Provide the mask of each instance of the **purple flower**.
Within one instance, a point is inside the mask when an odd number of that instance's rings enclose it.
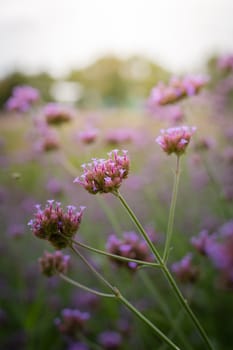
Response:
[[[49,124],[55,125],[59,125],[69,121],[74,118],[74,111],[70,108],[66,106],[56,103],[49,103],[43,108],[42,113],[45,118],[46,122]]]
[[[98,130],[93,128],[90,128],[86,130],[81,132],[78,134],[78,138],[85,144],[90,144],[95,142],[98,134]]]
[[[39,259],[39,263],[40,267],[42,273],[47,276],[50,277],[56,274],[57,273],[61,273],[66,274],[69,266],[70,256],[66,255],[59,251],[55,251],[57,252],[51,253],[45,252],[43,256]]]
[[[84,329],[87,321],[89,320],[90,316],[91,315],[87,312],[81,312],[80,310],[76,309],[71,309],[65,308],[67,309],[63,309],[61,315],[61,319],[59,318],[55,319],[55,323],[61,333],[71,336],[75,337],[78,333]]]
[[[174,153],[178,156],[184,154],[193,134],[196,130],[196,128],[194,127],[182,126],[181,127],[177,127],[171,128],[165,130],[161,130],[161,135],[156,138],[156,141],[160,146],[163,150],[165,152],[169,155],[173,153]]]
[[[208,81],[207,77],[199,75],[193,76],[190,75],[183,78],[179,78],[173,77],[167,85],[161,82],[155,87],[152,90],[147,103],[150,109],[156,106],[161,106],[169,104],[174,103],[185,97],[196,95],[199,91]]]
[[[61,249],[67,247],[69,239],[73,237],[78,229],[82,218],[83,212],[85,208],[80,206],[80,212],[77,212],[75,207],[71,206],[68,206],[66,212],[61,208],[61,204],[52,200],[48,200],[46,205],[44,209],[41,209],[40,205],[36,205],[36,212],[34,216],[35,218],[29,222],[34,235],[41,239],[47,240],[57,249]]]
[[[206,255],[208,245],[211,240],[212,239],[207,230],[202,230],[199,234],[198,236],[194,237],[191,238],[191,244],[195,247],[197,251],[203,255]]]
[[[83,167],[84,171],[83,175],[75,179],[74,182],[82,185],[88,192],[92,194],[113,192],[117,191],[121,184],[123,180],[128,177],[129,169],[129,159],[127,155],[127,151],[122,151],[122,155],[120,155],[118,150],[114,150],[108,154],[110,158],[106,159],[93,159],[92,163],[84,164]]]
[[[145,241],[141,239],[135,232],[125,232],[122,239],[120,239],[114,234],[110,235],[106,244],[106,248],[109,253],[128,258],[135,259],[143,261],[147,261],[149,262],[153,260],[149,249]],[[116,259],[117,258],[110,258],[114,263],[119,266],[124,266],[128,268],[133,271],[137,268],[137,263],[133,262],[128,262]]]
[[[120,333],[113,331],[105,331],[101,333],[98,338],[99,342],[104,349],[107,350],[118,350],[122,343],[122,337]]]
[[[173,264],[171,267],[172,270],[176,276],[179,281],[183,283],[191,282],[195,282],[197,279],[199,275],[199,271],[198,268],[192,265],[192,254],[190,253],[185,256],[179,261],[174,263]]]
[[[7,100],[6,105],[6,109],[10,111],[13,111],[26,112],[30,109],[31,105],[39,100],[39,94],[38,90],[30,86],[18,86],[13,89],[12,96]]]

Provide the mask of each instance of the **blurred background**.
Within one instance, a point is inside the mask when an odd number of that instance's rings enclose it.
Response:
[[[67,284],[56,276],[48,279],[41,274],[38,262],[44,251],[55,252],[48,242],[34,237],[28,225],[35,212],[35,206],[39,203],[44,207],[47,200],[52,199],[65,205],[86,206],[77,239],[96,248],[104,250],[111,235],[118,236],[120,246],[133,245],[135,236],[137,244],[141,245],[141,238],[115,197],[110,194],[93,196],[72,181],[82,174],[82,164],[93,158],[106,158],[109,151],[116,148],[127,149],[131,160],[129,178],[122,183],[121,191],[162,254],[163,250],[172,190],[175,157],[166,155],[155,142],[161,128],[189,125],[197,127],[182,163],[181,179],[175,218],[174,232],[169,263],[180,288],[209,335],[216,350],[232,350],[233,276],[233,126],[232,122],[233,110],[233,0],[227,0],[26,0],[0,0],[0,256],[0,350],[164,350],[168,349],[149,329],[116,302],[98,297]],[[184,350],[204,350],[203,342],[187,315],[183,311],[160,272],[151,268],[130,269],[127,264],[118,265],[113,260],[81,250],[84,255],[144,314]],[[193,95],[167,106],[157,106],[150,91],[160,82],[168,83],[172,77],[185,77],[191,73],[199,80],[208,75],[208,82]],[[67,249],[63,252],[71,255],[71,269],[68,274],[77,281],[95,289],[106,291],[76,256]],[[209,242],[213,244],[209,253],[202,247]],[[128,231],[133,241],[125,242]]]
[[[28,83],[39,88],[45,100],[63,100],[85,106],[134,105],[148,94],[152,86],[160,80],[166,80],[170,74],[176,75],[188,73],[208,71],[210,62],[217,56],[231,52],[233,48],[233,24],[231,18],[233,4],[231,0],[184,0],[168,1],[138,0],[133,2],[129,0],[112,1],[104,0],[97,1],[61,0],[40,1],[34,0],[1,0],[0,25],[0,43],[1,49],[0,72],[0,106],[9,96],[13,85]]]

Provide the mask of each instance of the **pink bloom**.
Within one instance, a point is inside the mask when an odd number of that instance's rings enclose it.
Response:
[[[39,94],[38,90],[30,86],[18,86],[13,89],[12,96],[7,100],[6,105],[7,110],[12,111],[14,111],[25,112],[29,110],[32,104],[33,104],[39,100]]]
[[[56,103],[49,103],[44,107],[42,112],[48,124],[59,125],[64,123],[65,122],[69,122],[74,116],[74,111],[70,108],[66,106]]]
[[[80,225],[84,209],[84,207],[80,207],[80,211],[78,213],[75,207],[71,206],[67,206],[67,210],[66,212],[61,208],[61,204],[50,199],[43,210],[40,205],[36,205],[36,212],[34,216],[35,218],[28,223],[31,228],[35,236],[41,239],[48,240],[56,249],[60,249],[65,248],[68,244],[68,240],[74,236]]]
[[[96,141],[96,139],[98,134],[98,130],[96,129],[91,129],[90,127],[90,129],[83,131],[79,133],[78,137],[82,142],[86,144],[90,144]]]
[[[56,319],[55,322],[60,332],[67,335],[76,337],[78,333],[84,329],[86,323],[89,319],[91,315],[87,312],[81,312],[80,310],[76,309],[68,309],[68,308],[62,310],[62,319]]]
[[[174,103],[185,97],[196,95],[199,91],[208,81],[207,77],[199,75],[193,76],[190,75],[183,78],[179,78],[173,77],[167,85],[161,82],[151,90],[151,93],[148,100],[148,105],[151,109],[154,106],[162,105],[166,105],[172,103]]]
[[[196,128],[194,127],[180,126],[182,127],[178,127],[170,128],[165,130],[161,130],[161,135],[157,137],[156,141],[165,152],[169,155],[173,153],[174,153],[179,156],[185,153],[187,147],[194,132],[195,132]]]
[[[127,151],[122,151],[122,155],[119,155],[119,150],[114,150],[108,153],[109,157],[108,159],[93,159],[92,163],[84,164],[83,167],[84,171],[83,175],[75,179],[74,182],[82,185],[88,192],[92,194],[101,193],[106,193],[113,192],[117,191],[121,184],[123,180],[127,178],[129,171],[129,159],[127,155]]]
[[[185,256],[179,261],[173,264],[171,268],[178,280],[184,283],[191,282],[195,282],[198,277],[199,273],[199,270],[195,267],[192,264],[192,254],[188,254]]]

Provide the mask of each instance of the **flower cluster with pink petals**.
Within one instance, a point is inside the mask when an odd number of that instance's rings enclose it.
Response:
[[[74,112],[69,107],[56,103],[48,103],[43,109],[42,113],[45,118],[45,119],[48,124],[57,125],[64,124],[62,123],[69,122],[74,116]]]
[[[30,109],[31,105],[38,101],[40,96],[38,90],[30,86],[24,85],[20,86],[18,86],[13,89],[12,96],[7,100],[6,105],[6,109],[10,111],[13,111],[26,112]]]
[[[70,260],[70,256],[66,255],[65,255],[60,251],[55,251],[54,253],[50,253],[46,252],[44,254],[40,259],[39,257],[39,264],[41,272],[45,275],[49,277],[53,276],[57,273],[61,273],[66,274],[68,270]]]
[[[143,240],[134,232],[125,232],[122,239],[118,238],[117,236],[113,234],[109,236],[106,246],[108,252],[112,254],[118,255],[123,257],[145,261],[149,262],[153,261],[153,258],[148,247],[147,243]],[[110,259],[119,266],[126,266],[131,270],[135,270],[138,265],[136,262],[131,262],[123,261],[113,258]]]
[[[35,218],[29,222],[29,226],[30,226],[35,236],[41,239],[48,240],[56,249],[60,249],[64,248],[68,246],[68,240],[73,238],[79,227],[85,207],[80,207],[80,212],[76,211],[76,207],[72,206],[67,206],[67,211],[65,212],[62,208],[60,203],[52,200],[48,200],[46,205],[43,210],[40,205],[35,206],[37,210],[35,214],[34,213]]]
[[[112,193],[116,192],[119,188],[123,180],[127,178],[129,171],[129,167],[130,163],[127,155],[127,151],[123,150],[121,156],[118,150],[114,150],[108,153],[109,159],[93,159],[91,163],[83,164],[84,174],[74,180],[75,183],[78,183],[84,187],[88,192],[92,194],[103,193]]]
[[[172,270],[176,276],[179,281],[183,283],[194,282],[196,281],[199,275],[199,269],[193,265],[192,260],[192,254],[190,253],[186,255],[179,261],[174,263],[173,264],[171,267]]]
[[[184,154],[193,134],[196,130],[196,128],[194,127],[183,126],[179,127],[169,128],[165,130],[163,128],[161,131],[161,135],[156,138],[156,142],[159,144],[163,151],[167,153],[169,155],[173,153],[174,153],[178,156]]]
[[[158,105],[165,105],[169,104],[174,103],[185,97],[193,96],[197,94],[202,87],[205,86],[208,81],[207,77],[199,75],[192,75],[181,78],[177,78],[175,77],[171,79],[168,86],[161,82],[151,90],[151,93],[148,100],[148,106],[150,107]]]

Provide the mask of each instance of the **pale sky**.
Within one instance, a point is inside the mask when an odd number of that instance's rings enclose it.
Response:
[[[114,54],[125,57],[135,54],[145,55],[176,73],[198,69],[208,56],[215,53],[233,53],[233,0],[0,0],[0,77],[15,68],[27,69],[31,71],[42,70],[48,70],[54,74],[66,73],[69,69],[86,65],[104,54]]]

